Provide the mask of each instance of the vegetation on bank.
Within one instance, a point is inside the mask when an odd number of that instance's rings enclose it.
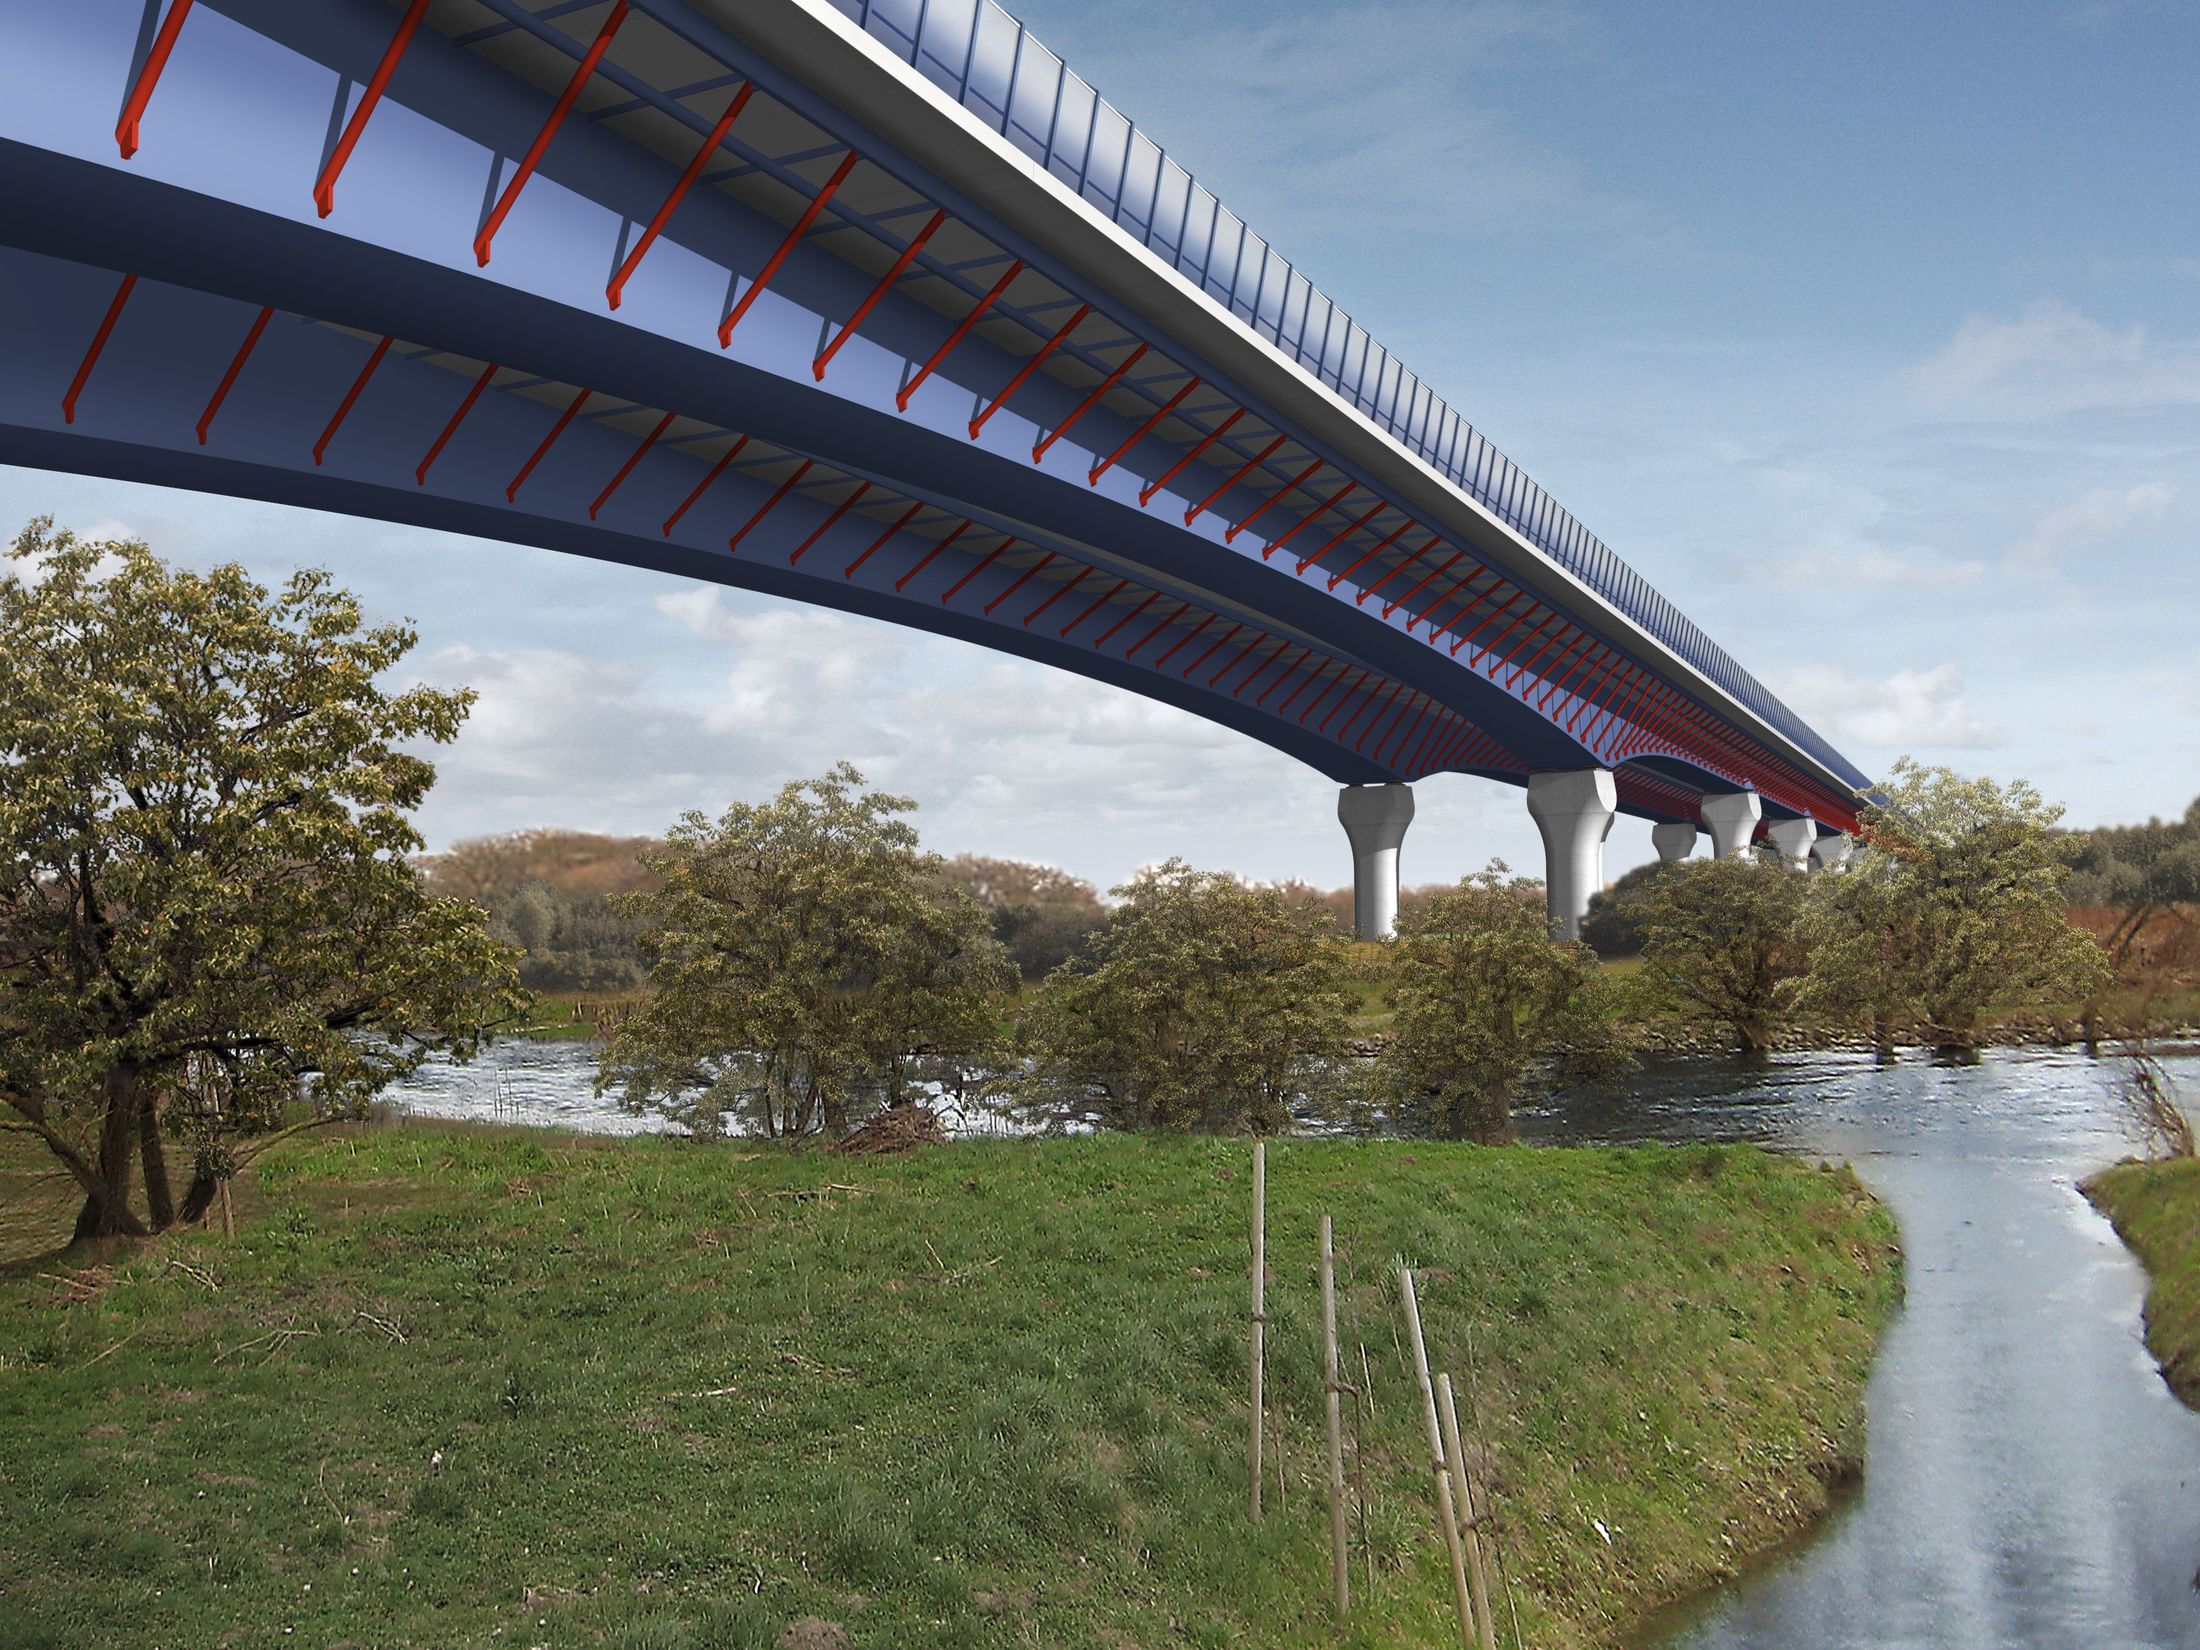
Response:
[[[200,1231],[12,1264],[0,1278],[0,1643],[31,1648],[253,1642],[448,1648],[496,1643],[676,1650],[791,1643],[919,1650],[1146,1645],[1435,1646],[1457,1643],[1390,1266],[1418,1262],[1433,1356],[1464,1376],[1499,1501],[1502,1558],[1527,1644],[1608,1644],[1641,1612],[1706,1585],[1815,1516],[1859,1458],[1861,1385],[1875,1336],[1898,1291],[1890,1222],[1849,1177],[1744,1148],[1519,1151],[1421,1143],[1285,1142],[1269,1149],[1269,1517],[1245,1517],[1246,1145],[1144,1135],[951,1146],[896,1158],[412,1126],[344,1129],[289,1142],[239,1179],[237,1241]],[[1314,1231],[1319,1213],[1337,1217],[1346,1362],[1368,1399],[1348,1473],[1367,1503],[1353,1521],[1356,1611],[1341,1629],[1329,1619]]]
[[[2200,1409],[2200,1159],[2188,1156],[2161,1161],[2125,1163],[2096,1174],[2084,1187],[2089,1198],[2108,1216],[2122,1239],[2147,1266],[2150,1282],[2145,1314],[2147,1342],[2169,1385],[2186,1403]]]

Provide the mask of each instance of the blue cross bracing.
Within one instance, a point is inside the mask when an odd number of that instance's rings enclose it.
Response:
[[[1149,694],[1257,737],[1346,782],[1612,767],[1622,808],[1656,819],[1693,819],[1703,794],[1755,789],[1770,816],[1851,827],[1861,775],[1138,131],[987,0],[325,0],[86,0],[17,17],[0,71],[0,266],[8,285],[0,457],[413,521],[777,593],[962,637]]]

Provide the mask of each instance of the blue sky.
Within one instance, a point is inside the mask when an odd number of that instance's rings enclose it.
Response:
[[[2080,824],[2180,811],[2200,788],[2200,169],[2192,165],[2200,9],[2177,1],[1980,7],[1502,4],[1028,0],[1019,11],[1043,38],[1868,771],[1902,754],[2036,782]],[[539,823],[639,832],[848,758],[918,800],[933,845],[1051,860],[1105,884],[1171,852],[1253,875],[1341,883],[1349,872],[1329,784],[1283,757],[1139,699],[953,643],[763,599],[478,541],[143,487],[0,469],[0,522],[49,511],[81,527],[126,528],[195,563],[231,555],[272,579],[303,561],[330,566],[380,613],[418,620],[422,675],[479,686],[484,700],[422,822],[434,841]],[[1495,856],[1532,869],[1539,854],[1518,790],[1453,777],[1423,784],[1405,875],[1448,879]],[[1622,821],[1610,842],[1613,873],[1649,855],[1647,825]]]

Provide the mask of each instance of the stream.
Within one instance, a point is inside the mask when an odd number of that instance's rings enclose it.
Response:
[[[1901,1222],[1908,1294],[1873,1367],[1864,1483],[1820,1529],[1734,1584],[1663,1619],[1642,1643],[1657,1650],[2200,1650],[2200,1418],[2172,1397],[2140,1340],[2145,1275],[2077,1190],[2078,1180],[2130,1152],[2115,1099],[2117,1067],[2067,1050],[1994,1050],[1972,1067],[1942,1067],[1914,1055],[1885,1068],[1860,1055],[1798,1055],[1749,1072],[1702,1060],[1649,1067],[1616,1093],[1576,1093],[1520,1114],[1531,1144],[1750,1141],[1812,1157],[1850,1161]],[[593,1094],[594,1051],[585,1044],[504,1043],[470,1069],[429,1068],[388,1098],[413,1114],[630,1133],[659,1126]],[[2200,1092],[2200,1048],[2164,1060],[2187,1101]]]

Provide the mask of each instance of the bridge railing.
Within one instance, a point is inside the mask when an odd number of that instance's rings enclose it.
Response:
[[[1268,340],[1730,694],[1838,775],[1854,772],[1833,748],[1231,211],[993,0],[831,0],[836,8]]]

